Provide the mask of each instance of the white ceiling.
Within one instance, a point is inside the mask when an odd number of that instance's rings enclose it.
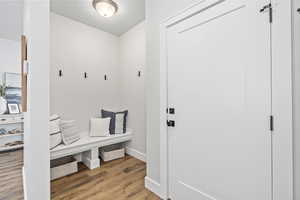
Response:
[[[118,4],[119,8],[117,14],[110,18],[105,18],[98,14],[96,10],[92,7],[92,0],[51,0],[51,11],[55,13],[72,19],[94,27],[118,36],[128,31],[132,27],[145,19],[145,0],[113,0]]]
[[[4,39],[15,40],[20,40],[20,38],[23,32],[23,0],[0,0],[0,38]]]

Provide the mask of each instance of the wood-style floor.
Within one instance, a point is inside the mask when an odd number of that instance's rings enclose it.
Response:
[[[23,183],[22,178],[23,156],[23,152],[24,151],[20,150],[19,151],[15,151],[0,153],[0,200],[23,200]]]
[[[51,182],[51,192],[52,200],[159,200],[159,198],[144,187],[144,178],[146,174],[146,164],[130,156],[126,156],[125,158],[105,163],[101,162],[101,167],[94,170],[90,170],[80,164],[79,172],[75,174]]]

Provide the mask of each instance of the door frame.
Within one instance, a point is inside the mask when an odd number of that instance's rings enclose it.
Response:
[[[293,112],[292,71],[293,64],[292,59],[292,2],[284,0],[271,0],[273,6],[274,12],[272,27],[272,36],[271,40],[272,44],[272,109],[275,124],[272,136],[273,160],[273,200],[293,200],[293,120],[292,116]],[[168,27],[195,14],[208,5],[225,1],[227,0],[198,0],[198,2],[192,5],[163,21],[160,25],[160,114],[160,197],[164,199],[169,199],[169,193],[168,188],[169,184],[168,165],[168,132],[166,123],[167,119],[166,109],[168,105],[167,84],[167,58],[166,31]]]

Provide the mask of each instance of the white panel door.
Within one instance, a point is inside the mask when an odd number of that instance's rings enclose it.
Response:
[[[168,127],[169,187],[170,199],[175,200],[272,200],[272,140],[269,121],[271,113],[271,79],[270,44],[270,26],[268,13],[260,13],[260,9],[269,2],[264,0],[227,0],[215,1],[205,0],[200,10],[168,26],[166,31],[168,78],[168,106],[175,109],[175,114],[168,114],[168,120],[175,120],[175,127]]]

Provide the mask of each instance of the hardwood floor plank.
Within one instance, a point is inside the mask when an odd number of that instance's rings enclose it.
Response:
[[[132,160],[126,159],[124,159],[124,162],[121,162],[115,165],[114,163],[107,168],[108,167],[102,166],[98,169],[100,170],[85,170],[85,173],[89,175],[88,179],[87,184],[85,184],[84,190],[87,191],[83,194],[86,194],[88,191],[94,189],[96,184],[98,189],[99,188],[103,190],[106,190],[112,186],[110,185],[115,185],[115,181],[117,181],[121,179],[123,179],[126,174],[122,174],[123,170],[134,164]],[[72,196],[76,196],[76,199],[80,199],[80,197],[82,194],[80,190],[76,190],[75,192],[71,191],[67,191],[74,194],[72,194]],[[102,177],[104,179],[97,179],[99,173],[103,173],[101,172],[105,172],[106,176]],[[112,176],[117,178],[111,179]],[[107,186],[104,189],[103,186]],[[65,195],[69,195],[66,192]]]
[[[22,149],[17,151],[6,152],[0,153],[0,200],[24,200],[23,193],[22,166],[23,168],[23,153]]]
[[[146,164],[130,156],[126,156],[125,158],[116,160],[102,164],[100,168],[90,170],[80,164],[80,169],[78,173],[56,180],[51,182],[51,194],[52,200],[160,200],[157,196],[149,191],[144,186],[144,178],[146,175]]]

